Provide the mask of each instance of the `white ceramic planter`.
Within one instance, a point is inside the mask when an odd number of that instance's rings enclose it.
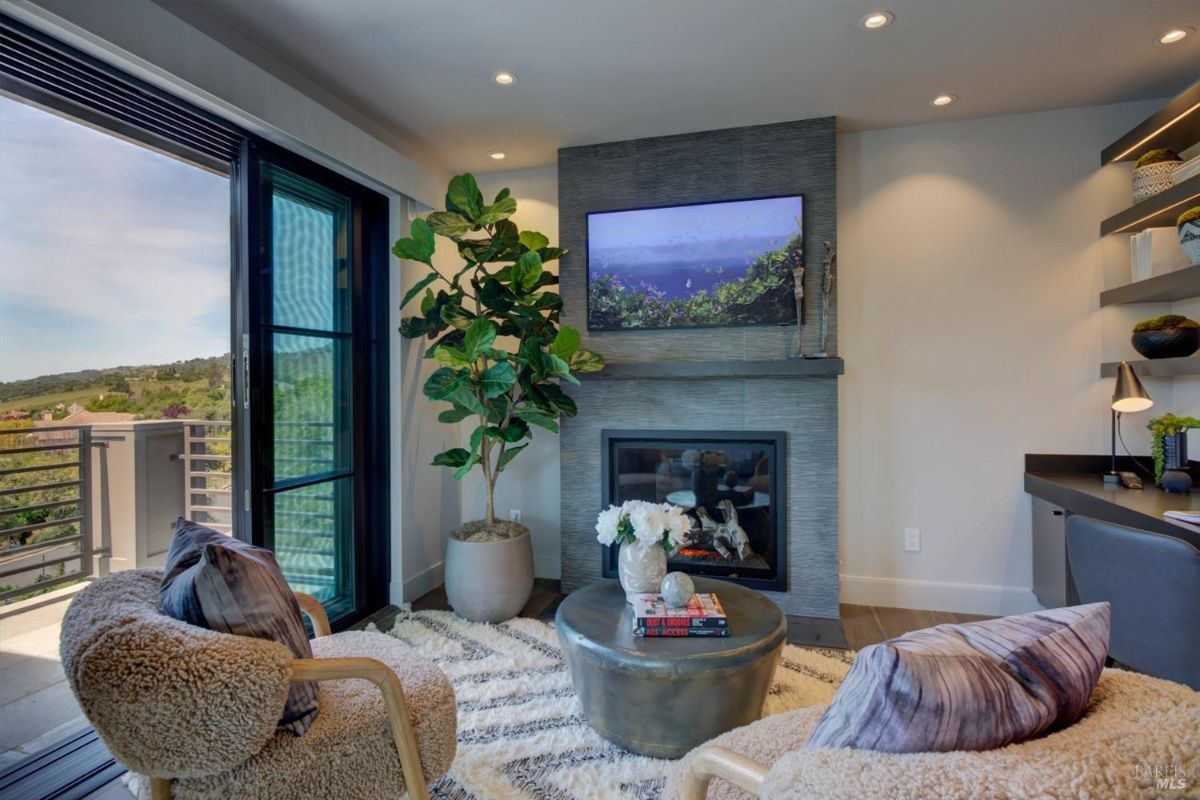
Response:
[[[447,597],[452,608],[460,617],[477,622],[500,622],[516,616],[528,602],[534,585],[533,562],[530,536],[528,532],[510,539],[482,542],[465,542],[451,537],[447,543],[444,580]]]
[[[1173,187],[1173,173],[1179,166],[1179,161],[1168,161],[1150,164],[1133,170],[1133,199],[1135,203]]]
[[[667,571],[667,554],[660,545],[621,544],[618,559],[618,572],[621,585],[625,592],[627,602],[632,604],[634,594],[659,591],[661,582]]]

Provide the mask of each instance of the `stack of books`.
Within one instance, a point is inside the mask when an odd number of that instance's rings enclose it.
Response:
[[[1178,232],[1175,226],[1150,228],[1130,237],[1131,279],[1135,282],[1183,268],[1190,264],[1190,259],[1180,245]]]
[[[1172,175],[1172,181],[1176,185],[1190,178],[1200,174],[1200,156],[1196,156],[1185,162],[1175,169]]]
[[[726,613],[716,595],[711,593],[696,593],[686,606],[677,608],[668,606],[660,594],[646,593],[634,597],[633,634],[637,637],[729,637]]]

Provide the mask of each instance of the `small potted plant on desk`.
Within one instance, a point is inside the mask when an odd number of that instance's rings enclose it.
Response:
[[[1150,420],[1147,427],[1151,431],[1152,439],[1151,449],[1153,458],[1156,483],[1168,492],[1183,493],[1190,491],[1192,483],[1190,475],[1187,451],[1187,430],[1200,427],[1200,419],[1167,414]]]
[[[559,416],[575,416],[576,404],[559,388],[559,381],[579,383],[572,373],[599,371],[605,363],[599,355],[582,348],[579,331],[559,323],[561,297],[548,288],[558,283],[557,275],[543,266],[565,253],[540,232],[522,231],[510,220],[518,205],[506,187],[486,205],[474,176],[465,173],[451,179],[445,199],[446,209],[412,221],[410,236],[397,241],[392,250],[397,257],[422,263],[430,269],[403,297],[401,308],[420,297],[420,314],[403,318],[400,333],[406,338],[432,340],[423,355],[441,364],[424,383],[423,392],[429,399],[450,404],[437,418],[445,424],[473,423],[468,446],[449,449],[435,456],[432,465],[450,467],[459,481],[477,466],[482,471],[486,489],[486,519],[467,522],[450,534],[445,561],[445,587],[449,603],[457,614],[473,621],[498,622],[515,616],[526,604],[533,588],[533,560],[528,528],[516,522],[496,519],[494,496],[497,479],[530,441],[534,426],[557,433]],[[432,266],[436,235],[450,239],[465,264],[452,273],[443,274]]]

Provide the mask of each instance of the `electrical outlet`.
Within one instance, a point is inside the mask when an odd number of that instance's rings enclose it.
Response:
[[[920,533],[920,529],[916,528],[906,528],[904,531],[904,550],[908,552],[919,552],[921,548]]]
[[[520,509],[510,509],[509,515],[510,521],[517,522],[517,523],[521,522],[522,513]]]

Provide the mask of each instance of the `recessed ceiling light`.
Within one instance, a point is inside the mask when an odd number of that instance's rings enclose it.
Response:
[[[492,79],[494,83],[503,86],[510,86],[517,83],[517,76],[513,73],[506,71],[501,71],[494,74]]]
[[[503,160],[507,156],[506,152],[497,150],[487,152],[489,157],[494,160]]]
[[[942,93],[935,96],[930,102],[930,104],[936,107],[942,107],[947,106],[955,102],[957,98],[955,95],[948,93]]]
[[[886,11],[876,11],[864,16],[860,22],[860,26],[868,30],[876,30],[888,26],[894,19],[894,15]]]
[[[1168,31],[1158,38],[1158,42],[1165,45],[1180,42],[1195,32],[1193,28],[1188,27],[1186,28],[1178,28]]]

